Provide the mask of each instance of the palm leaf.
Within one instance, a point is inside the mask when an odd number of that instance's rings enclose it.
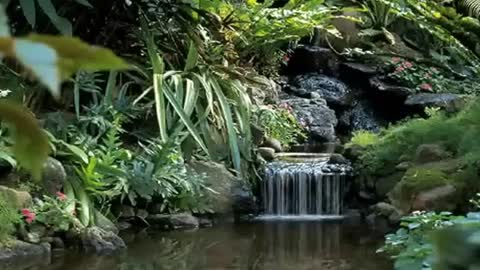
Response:
[[[459,7],[463,8],[467,13],[469,16],[476,17],[480,17],[480,0],[459,0],[458,3]]]

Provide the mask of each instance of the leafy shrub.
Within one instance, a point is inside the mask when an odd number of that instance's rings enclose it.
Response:
[[[480,89],[477,85],[478,83],[467,79],[465,80],[456,80],[442,72],[439,69],[422,64],[414,63],[408,61],[404,61],[400,58],[394,57],[387,63],[386,68],[391,72],[387,75],[391,78],[394,79],[405,86],[413,90],[420,92],[443,92],[465,94],[477,93]]]
[[[391,255],[395,259],[394,270],[427,270],[432,269],[433,256],[432,233],[441,229],[455,225],[467,225],[471,227],[475,227],[480,228],[480,213],[470,213],[465,216],[455,216],[448,212],[437,213],[431,212],[414,212],[412,215],[402,218],[401,224],[401,228],[394,233],[385,235],[385,245],[376,252],[385,252]]]
[[[16,227],[15,226],[21,222],[21,217],[17,209],[11,206],[10,202],[4,196],[0,194],[0,244],[8,244],[8,242],[16,231]]]
[[[30,223],[39,223],[44,225],[48,228],[54,231],[62,232],[66,232],[71,228],[80,224],[76,217],[75,206],[75,201],[71,198],[67,197],[65,194],[58,192],[56,197],[43,196],[43,200],[36,200],[35,204],[32,208],[30,212],[26,213],[28,215],[33,215]]]
[[[462,157],[465,164],[475,166],[480,155],[480,143],[476,139],[480,134],[480,126],[478,126],[480,119],[480,103],[475,101],[461,112],[452,116],[448,116],[440,112],[435,113],[427,119],[420,118],[412,119],[403,122],[392,126],[381,132],[378,142],[367,150],[362,159],[361,166],[365,171],[373,174],[385,167],[395,166],[399,161],[399,157],[404,156],[413,156],[419,145],[427,143],[437,143],[441,144],[456,157]]]
[[[305,139],[306,137],[304,125],[298,122],[292,113],[292,109],[286,104],[283,104],[277,107],[266,106],[259,107],[254,116],[256,123],[263,128],[267,136],[278,140],[286,148]]]
[[[182,155],[178,150],[178,146],[163,145],[153,141],[150,145],[144,147],[145,153],[136,157],[129,165],[126,164],[125,170],[130,171],[128,198],[134,206],[138,201],[157,202],[161,204],[161,211],[170,212],[176,212],[188,210],[198,213],[210,212],[209,203],[209,199],[215,194],[214,187],[208,187],[204,182],[204,176],[194,174],[186,169]]]
[[[378,134],[376,134],[372,132],[364,130],[361,130],[353,132],[353,135],[349,143],[346,144],[347,147],[352,147],[350,146],[356,145],[364,147],[368,146],[373,145],[378,142],[379,138]]]

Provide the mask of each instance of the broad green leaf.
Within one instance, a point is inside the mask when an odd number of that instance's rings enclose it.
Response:
[[[76,156],[83,162],[87,164],[89,161],[88,155],[81,149],[80,148],[76,146],[65,142],[66,141],[60,140],[60,144],[61,143],[70,151]]]
[[[38,0],[38,4],[42,10],[49,18],[55,27],[64,35],[72,36],[72,26],[69,20],[58,15],[55,7],[51,1],[52,0]]]
[[[15,140],[13,147],[13,152],[20,166],[29,171],[35,180],[40,180],[43,166],[50,152],[48,140],[45,134],[39,126],[36,119],[33,116],[28,110],[20,105],[18,105],[6,102],[0,102],[0,118],[9,123],[14,128],[13,137]]]
[[[9,37],[10,35],[10,28],[8,22],[8,18],[5,11],[5,6],[1,4],[0,5],[0,37]]]
[[[88,7],[93,8],[93,6],[86,0],[75,0],[76,2],[80,4]]]
[[[188,53],[184,70],[187,71],[193,68],[197,65],[199,54],[198,56],[198,52],[193,41],[191,41],[190,44]]]
[[[35,27],[36,21],[36,13],[35,0],[19,0],[20,5],[22,9],[22,11],[27,21],[31,26],[33,28]]]

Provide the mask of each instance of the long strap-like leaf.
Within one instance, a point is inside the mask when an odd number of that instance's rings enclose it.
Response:
[[[228,141],[230,149],[232,161],[235,169],[240,176],[242,171],[241,168],[241,158],[238,143],[237,133],[235,128],[231,110],[227,100],[218,82],[214,79],[210,79],[210,82],[220,104],[227,129],[228,137]]]

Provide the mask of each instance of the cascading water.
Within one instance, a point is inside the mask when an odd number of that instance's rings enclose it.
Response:
[[[301,160],[280,160],[269,163],[266,168],[265,177],[262,187],[262,197],[263,207],[266,215],[273,216],[341,215],[343,206],[343,197],[346,178],[349,170],[348,166],[327,164],[328,158],[309,158]]]

